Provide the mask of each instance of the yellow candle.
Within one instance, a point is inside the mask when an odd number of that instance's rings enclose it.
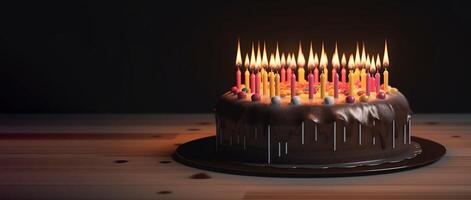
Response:
[[[325,98],[326,88],[327,77],[325,73],[323,72],[321,75],[320,80],[321,78],[321,99],[324,99]]]
[[[269,72],[269,79],[270,89],[270,93],[269,91],[270,97],[276,96],[275,95],[275,85],[274,74],[273,72]]]
[[[276,96],[280,96],[280,75],[277,73],[275,76],[275,94]]]
[[[305,83],[305,77],[304,79],[305,75],[305,71],[303,67],[299,67],[298,70],[298,82],[303,83]]]
[[[348,76],[349,82],[349,96],[354,96],[354,80],[353,75],[354,77],[353,70],[350,70],[350,72]]]
[[[360,77],[361,81],[361,88],[366,88],[366,71],[363,67],[363,69],[361,69]]]
[[[383,82],[384,88],[384,89],[387,93],[389,90],[389,71],[388,73],[387,69],[389,66],[389,61],[388,52],[387,41],[385,41],[385,45],[383,59],[383,66],[385,69],[383,73],[383,77],[384,84]],[[377,63],[379,60],[379,55],[377,55]]]
[[[269,93],[268,76],[266,70],[263,70],[262,73],[262,81],[263,91],[263,95],[268,95]]]

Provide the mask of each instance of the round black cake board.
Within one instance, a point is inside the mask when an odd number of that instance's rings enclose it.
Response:
[[[246,163],[223,160],[216,155],[215,136],[211,136],[194,140],[181,145],[177,149],[173,156],[175,160],[181,163],[193,167],[213,171],[225,173],[254,176],[275,177],[297,177],[301,178],[316,177],[331,177],[354,176],[379,174],[388,173],[412,169],[428,165],[440,159],[446,152],[445,146],[433,141],[417,137],[412,137],[412,141],[421,144],[422,152],[414,158],[392,163],[387,163],[371,166],[360,166],[348,168],[285,168],[275,167],[268,165],[251,165]]]

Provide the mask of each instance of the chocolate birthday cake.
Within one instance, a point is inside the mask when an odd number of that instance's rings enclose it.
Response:
[[[420,145],[411,140],[411,119],[412,113],[407,100],[403,94],[389,85],[387,46],[385,45],[383,61],[383,84],[380,84],[380,57],[366,54],[364,46],[361,55],[357,44],[356,59],[352,54],[347,65],[345,54],[340,62],[337,46],[332,57],[332,80],[328,81],[327,58],[323,45],[320,62],[310,47],[307,81],[304,75],[304,56],[300,45],[297,61],[294,54],[288,54],[287,61],[283,53],[280,57],[277,45],[275,54],[267,58],[265,45],[261,54],[260,45],[257,56],[252,45],[252,59],[246,56],[245,84],[241,83],[239,68],[237,74],[237,85],[219,99],[216,106],[216,141],[218,155],[228,160],[253,164],[283,167],[311,167],[315,168],[342,167],[352,167],[364,165],[376,165],[388,162],[397,162],[416,157],[421,152]],[[241,66],[240,46],[239,45],[236,65]],[[337,70],[342,74],[340,80]],[[349,71],[347,80],[346,66]],[[341,63],[342,70],[338,69]]]

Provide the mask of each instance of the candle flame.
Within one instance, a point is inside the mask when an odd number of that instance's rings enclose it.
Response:
[[[319,65],[320,69],[322,69],[326,68],[328,64],[328,60],[326,52],[325,54],[324,52],[321,56],[320,60],[320,64]]]
[[[275,66],[276,68],[280,68],[281,64],[279,49],[278,42],[276,44],[275,60],[276,65]]]
[[[361,66],[364,66],[362,67],[366,66],[366,51],[365,47],[366,49],[364,42],[363,42],[362,46],[361,61]]]
[[[247,70],[248,67],[249,69],[250,63],[249,57],[248,52],[245,57],[245,61],[244,66]]]
[[[260,68],[261,66],[262,60],[261,56],[262,58],[260,46],[260,42],[258,42],[257,53],[257,58],[255,64],[256,68]]]
[[[379,69],[381,67],[380,58],[379,54],[377,54],[376,61],[376,67]],[[374,60],[374,55],[373,58]]]
[[[280,63],[281,67],[285,67],[286,65],[286,60],[284,52],[283,54],[282,52],[281,59]]]
[[[376,70],[376,66],[374,58],[374,55],[372,59],[371,58],[370,68],[370,72],[375,72]]]
[[[349,58],[348,64],[348,68],[351,70],[353,70],[355,65],[354,57],[352,53]]]
[[[314,63],[314,68],[318,67],[319,65],[319,59],[317,54],[316,52],[314,57],[314,61],[313,65]]]
[[[270,56],[269,65],[270,69],[274,69],[276,64],[275,62],[276,62],[274,57],[273,52]]]
[[[354,64],[356,68],[359,68],[361,64],[361,60],[360,56],[359,45],[357,41],[356,50]]]
[[[308,59],[308,66],[307,64],[308,69],[313,69],[314,67],[314,57],[313,53],[312,42],[310,43],[310,47]]]
[[[343,67],[345,67],[347,63],[346,57],[345,53],[342,54],[341,63]]]
[[[321,52],[320,57],[321,55],[321,59],[322,61],[322,56],[325,54],[324,43],[323,41],[321,47]]]
[[[240,47],[240,38],[238,41],[237,48],[236,63],[236,65],[238,68],[242,66],[242,59]]]
[[[370,60],[370,55],[367,55],[366,57],[366,61],[364,66],[367,71],[370,67],[371,59]]]
[[[286,64],[288,67],[291,67],[291,55],[289,52],[287,55]]]
[[[298,67],[303,68],[305,64],[305,58],[302,51],[302,46],[300,41],[299,43],[298,58],[297,62],[298,66]]]
[[[384,56],[383,59],[383,65],[385,68],[389,67],[389,60],[388,53],[387,40],[385,40]]]
[[[292,69],[296,68],[296,59],[294,53],[292,53],[291,56],[290,66]]]
[[[337,43],[335,43],[335,48],[334,53],[332,57],[332,64],[333,68],[337,68],[338,70],[340,63],[338,52],[338,50]]]
[[[265,68],[268,66],[268,61],[266,48],[266,44],[264,41],[263,46],[263,53],[261,65],[264,69]]]
[[[250,64],[250,68],[253,69],[256,67],[256,57],[254,49],[254,43],[252,43],[251,55]]]

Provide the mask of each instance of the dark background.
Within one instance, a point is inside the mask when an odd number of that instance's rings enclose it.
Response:
[[[364,41],[371,52],[382,53],[384,38],[389,40],[390,70],[391,82],[407,96],[414,112],[471,112],[470,93],[470,39],[471,7],[469,2],[456,1],[390,1],[384,2],[362,1],[277,1],[255,2],[249,1],[193,2],[108,2],[104,3],[90,2],[17,2],[0,5],[1,26],[0,33],[0,113],[136,113],[211,112],[217,98],[234,84],[234,66],[237,37],[241,38],[244,52],[248,49],[251,41],[265,40],[273,47],[274,41],[279,41],[282,48],[294,52],[297,41],[301,40],[306,44],[312,39],[318,52],[321,40],[326,42],[327,52],[331,53],[334,42],[338,40],[341,51],[353,52],[355,41]]]

